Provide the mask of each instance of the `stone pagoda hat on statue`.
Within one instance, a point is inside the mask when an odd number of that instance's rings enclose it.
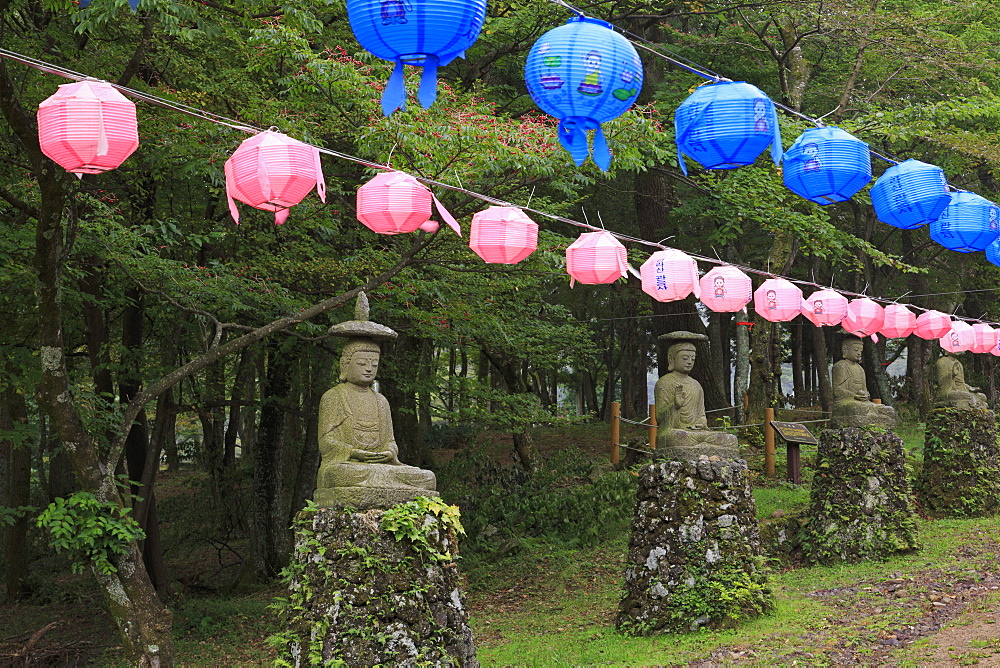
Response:
[[[388,327],[369,320],[370,308],[368,298],[362,290],[358,295],[355,311],[355,319],[335,324],[329,328],[328,335],[345,337],[351,339],[366,339],[378,342],[390,340],[397,338],[399,333]]]

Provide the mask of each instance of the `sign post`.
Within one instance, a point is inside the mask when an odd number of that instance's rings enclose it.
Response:
[[[786,444],[786,475],[788,480],[794,484],[801,484],[800,444],[803,443],[816,445],[818,442],[814,435],[801,423],[782,422],[771,420],[770,423]]]

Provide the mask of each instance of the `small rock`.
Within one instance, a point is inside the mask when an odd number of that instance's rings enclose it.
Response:
[[[937,601],[935,601],[931,603],[935,608],[939,608],[947,606],[945,605],[947,604]]]
[[[783,510],[778,509],[771,513],[770,517],[773,518],[781,518],[785,516],[786,512]]]
[[[927,596],[928,600],[932,602],[937,602],[941,601],[941,596],[937,594],[932,593]]]
[[[894,597],[897,598],[901,598],[906,597],[907,593],[906,589],[901,587],[894,592]]]

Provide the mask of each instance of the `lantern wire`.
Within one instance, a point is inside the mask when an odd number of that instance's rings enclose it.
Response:
[[[666,250],[675,250],[659,243],[598,227],[559,215],[526,206],[522,206],[458,186],[420,176],[412,177],[424,184],[464,194],[492,205],[517,208],[548,219],[596,232],[604,231],[625,242]],[[258,135],[266,128],[240,122],[208,111],[113,83],[105,82],[125,94],[157,106],[246,133]],[[5,49],[0,48],[0,57],[15,61],[42,72],[54,74],[74,81],[95,80],[99,79],[28,56]],[[815,282],[782,276],[766,271],[689,252],[682,251],[696,260],[714,265],[726,265],[735,267],[745,272],[766,277],[783,278],[793,283],[818,289],[835,289]],[[389,166],[307,142],[303,142],[324,154],[361,165],[369,169],[387,171],[397,171]],[[842,294],[863,299],[866,295],[843,290],[836,290]],[[877,297],[871,299],[889,304],[898,303],[897,300]],[[970,322],[984,322],[974,318],[954,316],[958,320]],[[927,311],[932,309],[909,305],[918,311]],[[933,293],[919,296],[932,296],[958,293]],[[549,0],[563,5],[570,7],[560,0]]]
[[[623,34],[633,45],[650,53],[678,67],[714,83],[731,82],[732,80],[674,52],[635,33],[608,22],[614,29]],[[772,100],[773,104],[787,113],[813,124],[818,128],[825,127],[822,117],[818,118],[812,117],[780,102]],[[890,164],[896,165],[902,161],[873,149],[869,146],[870,153]],[[582,17],[587,17],[584,12],[563,0],[548,0],[552,3],[564,7]]]

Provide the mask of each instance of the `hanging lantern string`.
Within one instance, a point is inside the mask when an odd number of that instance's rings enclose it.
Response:
[[[664,250],[679,250],[659,243],[609,230],[545,211],[515,204],[455,185],[418,176],[413,176],[420,183],[464,194],[492,205],[518,208],[539,216],[595,232],[605,231],[622,241]],[[165,99],[151,94],[115,84],[109,84],[123,93],[152,104],[236,130],[252,134],[263,132],[265,128],[247,124],[195,107]],[[77,81],[97,79],[35,58],[0,48],[0,57],[10,59],[46,73],[54,74]],[[699,261],[714,265],[724,265],[733,266],[747,273],[772,278],[784,278],[793,283],[819,289],[836,289],[813,282],[784,276],[767,271],[685,251],[680,251]],[[377,170],[396,171],[392,167],[303,141],[321,153]],[[899,304],[898,300],[876,297],[868,297],[872,300],[889,304]],[[867,297],[867,295],[837,289],[842,294],[857,298]],[[954,315],[955,319],[975,323],[988,321]],[[920,311],[932,310],[918,306],[906,305]]]
[[[650,53],[678,67],[716,83],[733,81],[695,62],[667,49],[633,32],[617,26],[613,26],[615,30],[626,36],[633,45]],[[822,118],[814,118],[782,103],[771,100],[774,105],[789,114],[811,123],[820,128],[825,126]],[[896,165],[902,161],[885,153],[874,150],[869,145],[869,150],[871,154],[888,163]],[[548,0],[552,3],[566,8],[582,17],[586,17],[585,12],[562,0]]]

